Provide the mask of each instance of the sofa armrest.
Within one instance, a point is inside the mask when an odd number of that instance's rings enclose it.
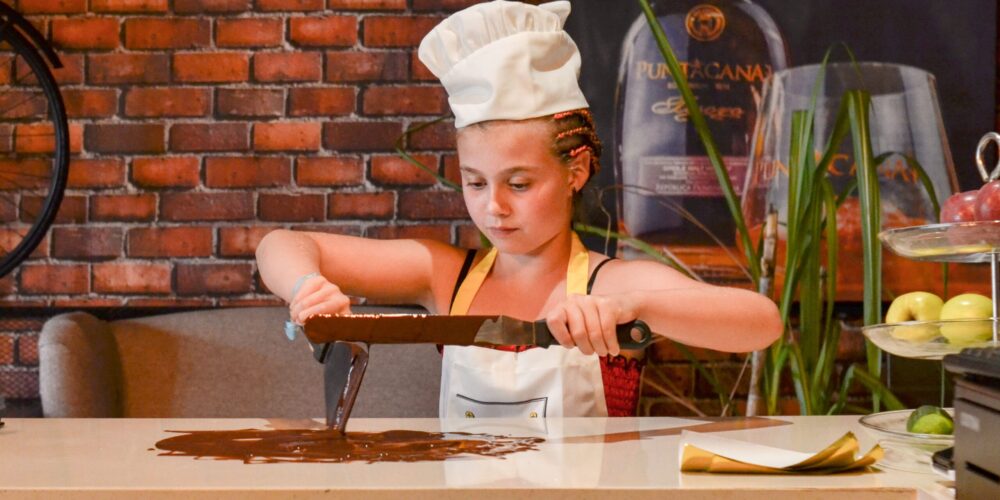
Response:
[[[121,417],[121,365],[116,344],[107,323],[87,313],[74,312],[55,316],[44,323],[39,337],[40,393],[44,417]]]

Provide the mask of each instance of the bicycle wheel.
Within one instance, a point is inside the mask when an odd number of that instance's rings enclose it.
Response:
[[[0,4],[0,120],[0,265],[0,277],[5,276],[32,253],[43,239],[61,203],[68,173],[69,151],[69,136],[65,108],[55,80],[42,53],[58,68],[58,59],[34,28],[7,6]]]

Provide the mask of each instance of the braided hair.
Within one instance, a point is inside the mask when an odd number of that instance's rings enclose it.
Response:
[[[592,179],[600,169],[600,157],[602,149],[602,144],[597,135],[592,115],[588,109],[582,108],[553,114],[552,118],[556,131],[554,138],[553,151],[556,157],[560,158],[564,163],[568,163],[585,150],[590,152],[589,174]]]

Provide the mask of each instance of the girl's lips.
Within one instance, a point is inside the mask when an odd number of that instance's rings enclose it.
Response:
[[[508,235],[516,231],[516,228],[502,227],[491,227],[486,230],[491,233],[503,236]]]

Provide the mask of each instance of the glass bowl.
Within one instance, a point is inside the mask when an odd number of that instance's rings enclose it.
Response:
[[[877,442],[884,452],[883,458],[876,463],[877,467],[920,473],[935,474],[932,465],[933,453],[954,445],[954,435],[923,434],[906,431],[906,422],[913,410],[907,409],[875,413],[861,417],[858,422],[879,441]],[[953,408],[943,408],[947,413],[954,417]]]
[[[911,321],[889,324],[881,324],[862,327],[862,333],[882,350],[901,357],[920,359],[942,359],[945,355],[959,353],[963,348],[1000,346],[1000,342],[995,342],[993,334],[995,329],[1000,329],[1000,324],[996,318],[924,321]]]
[[[990,262],[992,254],[1000,252],[1000,221],[977,221],[973,222],[943,223],[891,229],[880,232],[879,237],[892,251],[901,256],[922,261],[975,263],[982,262]]]

